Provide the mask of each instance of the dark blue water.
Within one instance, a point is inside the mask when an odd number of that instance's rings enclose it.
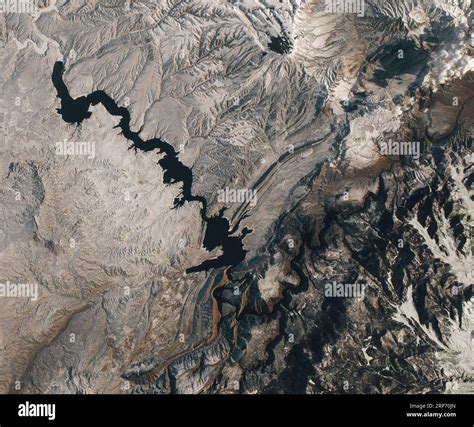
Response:
[[[178,183],[182,185],[181,193],[174,201],[174,208],[178,208],[186,202],[197,202],[201,204],[201,220],[206,224],[206,228],[203,245],[206,250],[210,251],[218,247],[222,248],[222,256],[204,261],[201,265],[187,268],[186,273],[205,271],[215,268],[235,266],[244,260],[247,252],[243,245],[243,239],[250,231],[245,227],[240,235],[233,235],[238,227],[238,223],[231,231],[229,222],[223,215],[225,209],[220,210],[219,215],[208,217],[207,212],[207,200],[202,196],[192,194],[193,175],[192,170],[180,162],[177,153],[172,146],[159,137],[148,140],[140,139],[139,132],[135,132],[130,129],[130,114],[127,108],[118,106],[115,101],[103,91],[95,91],[87,95],[75,99],[71,97],[63,80],[64,66],[63,62],[57,61],[53,67],[52,82],[57,92],[57,96],[61,101],[61,107],[57,111],[67,123],[80,125],[85,119],[90,118],[92,114],[89,110],[90,106],[94,106],[100,103],[105,107],[109,114],[121,117],[120,122],[116,127],[120,128],[122,135],[133,143],[130,148],[147,152],[156,150],[164,156],[157,162],[163,170],[163,182],[168,185]]]
[[[292,43],[288,37],[284,35],[280,36],[272,37],[270,39],[270,43],[268,43],[268,47],[273,51],[280,54],[286,54],[291,52],[292,48],[293,48]]]

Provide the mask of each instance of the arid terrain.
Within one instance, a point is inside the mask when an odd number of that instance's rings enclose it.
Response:
[[[474,277],[474,160],[472,143],[474,108],[474,67],[470,2],[466,0],[367,0],[358,2],[307,0],[73,0],[42,0],[21,11],[11,1],[0,14],[0,118],[0,393],[129,394],[207,393],[211,394],[426,393],[474,393],[474,307],[471,300]]]

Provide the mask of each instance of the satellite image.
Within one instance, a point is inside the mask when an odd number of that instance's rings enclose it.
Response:
[[[43,395],[300,394],[474,394],[474,219],[474,158],[472,140],[474,125],[474,69],[471,1],[463,0],[1,0],[0,5],[0,169],[0,394]]]

